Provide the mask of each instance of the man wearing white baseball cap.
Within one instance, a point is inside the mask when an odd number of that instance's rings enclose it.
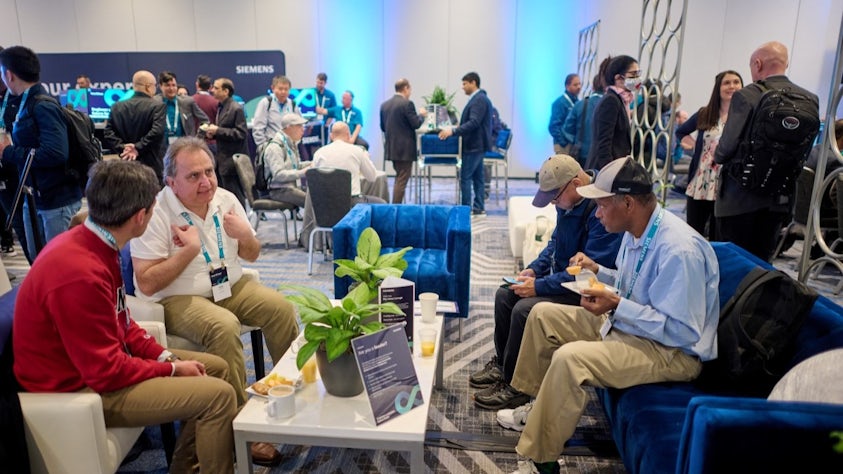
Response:
[[[649,383],[692,380],[699,375],[703,362],[717,357],[716,334],[719,315],[719,269],[716,257],[709,243],[681,219],[661,207],[652,191],[652,181],[648,172],[631,157],[616,159],[602,169],[592,184],[578,188],[580,195],[597,200],[597,216],[609,232],[625,232],[616,261],[618,270],[608,269],[581,253],[571,258],[571,263],[593,271],[601,284],[582,290],[581,307],[539,302],[530,312],[512,383],[516,390],[537,397],[531,404],[511,410],[500,410],[496,418],[504,427],[523,430],[517,448],[520,472],[559,472],[557,458],[572,435],[589,399],[584,386],[624,388]]]

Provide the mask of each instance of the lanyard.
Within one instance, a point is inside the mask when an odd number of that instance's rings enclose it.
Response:
[[[351,117],[354,113],[353,110],[350,110],[346,111],[344,108],[341,112],[342,116],[342,121],[346,123],[350,123],[349,121]],[[345,113],[348,112],[348,115]]]
[[[273,94],[272,100],[276,101],[279,105],[279,109],[282,115],[286,113],[292,113],[292,107],[288,107],[289,98],[282,104]]]
[[[130,315],[125,303],[126,298],[125,283],[122,278],[122,256],[117,243],[116,239],[111,232],[105,229],[92,221],[89,216],[86,220],[85,224],[87,228],[100,234],[110,245],[116,252],[117,256],[118,266],[121,272],[120,288],[118,289],[116,306],[115,304],[117,318],[122,310],[124,313],[124,323],[126,328],[129,328],[131,323],[130,319]],[[132,354],[123,338],[122,343],[125,352],[130,355]],[[118,318],[117,322],[119,330],[120,322]]]
[[[178,122],[179,114],[179,107],[177,99],[172,99],[174,106],[174,110],[175,114],[174,115],[173,124],[171,124],[169,112],[165,114],[166,118],[167,128],[171,136],[176,135],[179,127],[179,120]]]
[[[325,101],[326,99],[326,95],[322,94],[320,99],[320,95],[317,91],[316,96],[316,98],[318,107],[323,108],[324,108]]]
[[[664,213],[664,208],[661,208],[648,233],[642,245],[642,249],[625,296],[625,299],[629,299],[632,293],[632,290],[637,280],[644,260],[663,217]],[[622,259],[621,268],[625,268],[625,263],[627,252],[627,248],[625,247]],[[621,272],[618,288],[622,288],[623,284],[623,273]]]
[[[10,95],[10,91],[7,89],[4,95],[2,106],[0,106],[0,128],[4,128],[4,119],[5,111],[7,107],[8,101]]]
[[[574,106],[574,102],[568,95],[566,91],[564,94],[563,92],[563,96],[572,107]]]
[[[284,134],[283,139],[283,143],[286,153],[286,154],[290,161],[294,170],[298,169],[298,163],[296,159],[296,156],[289,142],[289,138]]]
[[[224,251],[223,246],[222,233],[217,212],[214,212],[213,217],[216,230],[217,241],[219,252],[219,256],[222,266],[225,266],[224,261]],[[204,243],[204,238],[202,238],[202,233],[200,228],[200,241],[202,253],[207,264],[212,268],[212,261],[210,256]],[[195,225],[187,212],[182,212],[181,215],[187,221],[189,225]]]
[[[16,124],[18,121],[23,110],[31,88],[27,88],[29,89],[25,90],[22,96],[18,111],[17,112],[14,123]],[[4,99],[4,110],[6,105]],[[7,92],[8,94],[8,89]]]

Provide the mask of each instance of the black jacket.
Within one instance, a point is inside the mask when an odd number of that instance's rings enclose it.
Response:
[[[414,103],[399,94],[395,95],[383,103],[380,109],[380,126],[385,135],[385,159],[392,161],[415,161],[417,156],[416,129],[421,126],[423,119],[417,112]]]
[[[67,165],[69,151],[67,129],[58,103],[54,100],[34,100],[36,96],[49,96],[42,85],[38,84],[31,87],[19,118],[13,127],[11,136],[14,144],[3,151],[2,162],[14,164],[19,170],[23,168],[30,149],[35,149],[35,156],[27,182],[34,189],[36,208],[40,210],[56,209],[80,200],[82,195],[78,180],[73,175],[68,174]]]
[[[629,117],[626,108],[620,96],[611,89],[607,89],[603,97],[597,105],[594,111],[592,127],[592,142],[585,168],[600,170],[607,164],[616,159],[629,155],[631,151],[631,141]]]
[[[154,169],[160,181],[162,174],[164,149],[162,145],[166,130],[165,105],[161,102],[142,92],[135,92],[133,96],[127,100],[118,102],[113,106],[104,131],[104,146],[110,149],[115,153],[122,153],[125,145],[133,143],[138,152],[138,161]]]
[[[492,149],[491,126],[491,113],[492,107],[491,103],[487,97],[485,90],[480,89],[469,101],[462,113],[459,126],[454,129],[454,136],[462,136],[462,152],[474,154],[479,153],[484,153]]]
[[[248,130],[243,108],[233,99],[229,98],[219,103],[216,124],[218,128],[214,137],[217,143],[217,152],[215,157],[219,175],[236,176],[236,170],[233,160],[233,155],[238,153],[248,154],[247,134]]]

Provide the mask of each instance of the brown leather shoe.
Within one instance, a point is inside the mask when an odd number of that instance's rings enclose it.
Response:
[[[274,445],[266,442],[256,442],[251,444],[251,451],[252,463],[263,466],[272,467],[279,465],[281,461],[281,453],[277,451]]]

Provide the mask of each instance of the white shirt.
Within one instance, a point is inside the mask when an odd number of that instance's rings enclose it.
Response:
[[[238,256],[239,244],[237,240],[228,236],[223,228],[223,215],[233,209],[241,218],[248,220],[246,213],[233,193],[218,187],[210,204],[207,215],[201,217],[188,210],[178,199],[168,185],[159,192],[153,214],[147,229],[142,236],[131,240],[130,245],[132,257],[147,260],[158,260],[168,258],[183,250],[174,244],[170,224],[180,226],[189,224],[181,213],[186,211],[195,226],[199,226],[199,234],[215,269],[221,265],[220,260],[216,228],[213,216],[217,212],[222,237],[225,263],[231,285],[237,284],[242,275],[242,269]],[[176,279],[167,287],[152,295],[145,295],[140,291],[135,277],[136,295],[142,299],[156,302],[166,297],[176,295],[196,295],[210,298],[212,296],[209,267],[201,250]]]
[[[361,188],[360,184],[361,176],[371,183],[376,180],[377,173],[367,151],[360,147],[341,140],[338,140],[320,148],[315,152],[312,167],[315,168],[334,168],[348,170],[351,174],[351,196],[357,196],[361,194]]]

